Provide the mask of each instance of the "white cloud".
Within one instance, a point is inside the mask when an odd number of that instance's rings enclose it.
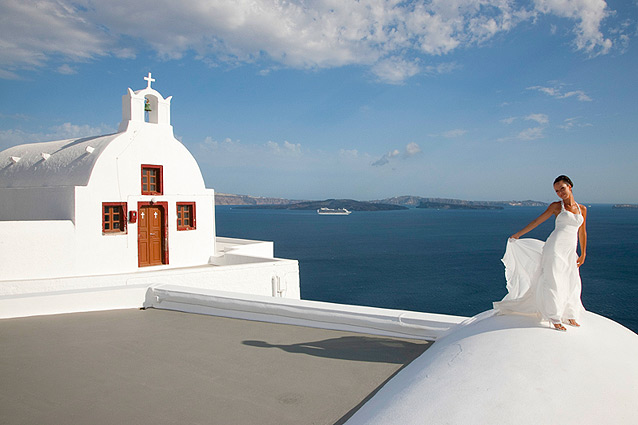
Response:
[[[381,60],[372,67],[372,72],[377,76],[380,81],[392,84],[400,84],[409,78],[419,73],[420,69],[417,61],[408,61],[398,57],[393,57]]]
[[[0,27],[0,60],[5,72],[12,73],[19,69],[43,66],[50,58],[58,56],[77,61],[84,60],[107,54],[108,40],[98,22],[89,20],[87,15],[69,2],[59,1],[5,0],[0,4],[0,14],[3,18]]]
[[[116,130],[104,124],[98,126],[84,125],[78,125],[67,122],[60,125],[52,127],[46,131],[37,133],[33,132],[27,132],[17,129],[0,130],[0,151],[12,146],[31,143],[69,139],[96,136],[113,133]]]
[[[586,94],[582,91],[581,90],[577,90],[575,91],[571,91],[564,94],[563,97],[566,98],[576,96],[579,101],[592,101],[592,99]]]
[[[272,141],[268,141],[266,144],[266,145],[271,151],[276,152],[280,152],[280,149],[278,143]]]
[[[401,150],[395,149],[388,152],[378,159],[370,165],[378,167],[388,164],[393,158],[401,156]],[[405,146],[402,157],[404,158],[409,158],[414,156],[422,152],[420,146],[415,142],[410,142]]]
[[[101,2],[89,0],[6,0],[0,3],[0,16],[4,17],[0,32],[0,78],[15,78],[19,69],[41,67],[52,61],[82,61],[105,55],[131,59],[148,46],[162,58],[175,59],[191,54],[211,65],[263,62],[265,71],[277,66],[306,69],[361,65],[369,67],[379,80],[396,84],[421,72],[432,73],[451,72],[453,65],[427,65],[437,57],[457,49],[478,46],[500,33],[508,32],[521,22],[531,20],[542,14],[554,15],[575,23],[576,47],[591,54],[608,52],[612,45],[611,35],[620,39],[621,32],[602,34],[602,22],[611,14],[603,0],[537,0],[532,4],[522,5],[512,0],[421,0],[406,2],[395,0],[374,0],[350,1],[318,0],[311,2],[293,0],[284,2],[267,0],[193,0],[186,2],[167,0],[112,0]]]
[[[47,134],[46,137],[52,137],[52,139],[47,139],[50,140],[72,138],[77,138],[101,135],[114,132],[114,129],[111,128],[103,124],[103,125],[96,127],[88,125],[78,125],[68,122],[60,125],[52,127],[52,133]]]
[[[236,154],[240,155],[251,149],[248,149],[242,144],[240,140],[234,140],[230,138],[226,138],[221,141],[214,140],[211,136],[207,136],[202,143],[198,146],[206,152],[213,152],[217,154]]]
[[[385,154],[380,158],[376,161],[371,164],[373,166],[381,166],[385,165],[389,163],[391,158],[395,157],[399,155],[400,155],[400,151],[395,149]]]
[[[460,137],[466,134],[468,130],[460,129],[455,129],[444,132],[442,135],[446,138],[455,138]]]
[[[579,118],[575,117],[573,118],[568,118],[563,121],[563,124],[558,126],[560,128],[566,130],[570,130],[574,128],[590,127],[593,126],[591,123],[581,123]]]
[[[68,75],[76,74],[77,72],[76,70],[67,64],[64,64],[59,67],[58,66],[57,72],[61,74]]]
[[[538,123],[539,124],[548,124],[549,120],[548,116],[545,114],[536,113],[538,114],[531,114],[525,117],[524,119],[528,121],[534,121]]]
[[[454,62],[448,62],[446,63],[441,63],[437,65],[429,65],[424,68],[424,71],[429,74],[448,74],[462,68],[458,63]]]
[[[572,19],[578,22],[574,30],[576,36],[575,45],[578,50],[584,50],[593,55],[598,54],[607,54],[611,48],[613,43],[611,39],[605,37],[600,30],[601,22],[611,14],[604,0],[535,0],[536,10],[542,13],[555,15],[561,17]]]
[[[298,144],[291,143],[287,141],[284,141],[284,149],[289,152],[296,154],[300,154],[301,152],[301,144],[297,143]]]
[[[564,85],[560,84],[554,87],[540,86],[533,86],[526,88],[529,90],[535,90],[548,95],[555,98],[560,99],[564,99],[572,97],[576,97],[580,101],[592,101],[591,97],[588,96],[584,91],[580,90],[576,90],[564,92],[563,89]]]
[[[532,127],[534,128],[529,128],[520,132],[517,137],[520,140],[528,141],[533,140],[539,139],[544,137],[543,130],[544,132],[544,127]]]
[[[576,124],[577,123],[577,119],[575,118],[567,118],[569,119],[565,119],[563,125],[558,126],[563,129],[568,130],[572,129]]]
[[[544,131],[547,127],[549,123],[549,119],[548,115],[540,113],[536,113],[521,117],[513,116],[500,120],[503,124],[510,125],[519,120],[524,121],[535,121],[539,126],[524,129],[515,136],[498,139],[498,141],[502,142],[516,140],[520,140],[527,141],[539,139],[544,137]]]
[[[345,150],[347,149],[340,149],[339,152],[339,156],[343,158],[357,158],[359,155],[359,153],[357,149]]]
[[[0,79],[11,80],[16,80],[20,79],[20,76],[15,72],[4,69],[0,69]]]
[[[286,141],[279,143],[271,140],[261,143],[244,142],[238,139],[226,138],[218,140],[208,135],[203,141],[189,145],[203,168],[208,168],[216,170],[228,170],[234,172],[241,170],[263,170],[269,170],[273,172],[284,170],[289,173],[293,170],[301,171],[306,167],[310,167],[313,162],[319,154],[315,152],[311,156],[302,150],[302,144],[297,144]],[[332,158],[333,163],[337,158],[336,154]],[[187,147],[190,142],[186,141]]]
[[[277,142],[269,141],[266,144],[266,145],[270,151],[277,154],[281,154],[300,155],[301,153],[301,144],[296,144],[285,141],[280,146]]]
[[[419,145],[415,142],[411,142],[406,146],[405,153],[407,157],[413,156],[421,152],[421,149]]]
[[[202,147],[204,147],[212,149],[217,149],[219,145],[219,142],[215,141],[211,136],[207,136],[201,144]]]
[[[430,137],[443,137],[449,139],[460,137],[466,134],[467,134],[467,130],[463,129],[451,129],[453,130],[449,130],[442,133],[437,133],[429,134]]]

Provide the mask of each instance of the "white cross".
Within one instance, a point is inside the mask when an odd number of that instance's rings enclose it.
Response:
[[[144,219],[145,213],[143,212],[141,212],[140,215],[142,219]]]
[[[157,220],[158,215],[157,211],[156,213],[155,211],[154,216]]]
[[[151,72],[149,72],[147,77],[144,77],[144,78],[148,83],[147,88],[151,88],[151,83],[156,81],[151,76]]]

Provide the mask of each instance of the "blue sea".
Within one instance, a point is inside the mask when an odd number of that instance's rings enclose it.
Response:
[[[219,206],[216,210],[217,234],[221,236],[274,241],[276,257],[299,260],[301,293],[303,299],[436,313],[471,316],[492,308],[492,302],[501,299],[506,293],[502,258],[508,236],[519,230],[544,211],[544,207],[509,207],[502,210],[449,210],[415,209],[381,212],[354,212],[348,216],[320,216],[314,211],[256,210]],[[586,262],[580,269],[583,286],[582,299],[585,309],[605,316],[638,333],[638,209],[613,209],[611,205],[593,205],[588,208],[588,245]],[[555,225],[551,219],[525,236],[545,240]]]

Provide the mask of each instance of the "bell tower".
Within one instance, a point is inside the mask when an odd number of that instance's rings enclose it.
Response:
[[[170,126],[170,103],[172,95],[164,99],[161,94],[150,86],[155,80],[149,72],[147,77],[143,77],[147,82],[147,88],[133,92],[129,87],[126,95],[122,96],[122,121],[119,126],[118,132],[126,131],[132,125],[151,125]]]

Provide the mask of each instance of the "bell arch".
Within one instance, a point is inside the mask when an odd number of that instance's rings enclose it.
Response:
[[[155,123],[155,124],[159,123],[159,118],[158,107],[159,103],[156,95],[149,93],[144,96],[144,121],[150,123]]]
[[[151,83],[156,80],[152,78],[150,72],[148,76],[144,78],[148,83],[146,88],[135,92],[129,88],[127,93],[122,98],[122,120],[118,131],[125,131],[131,124],[144,123],[170,126],[170,104],[172,95],[164,99],[161,94],[151,87]]]

